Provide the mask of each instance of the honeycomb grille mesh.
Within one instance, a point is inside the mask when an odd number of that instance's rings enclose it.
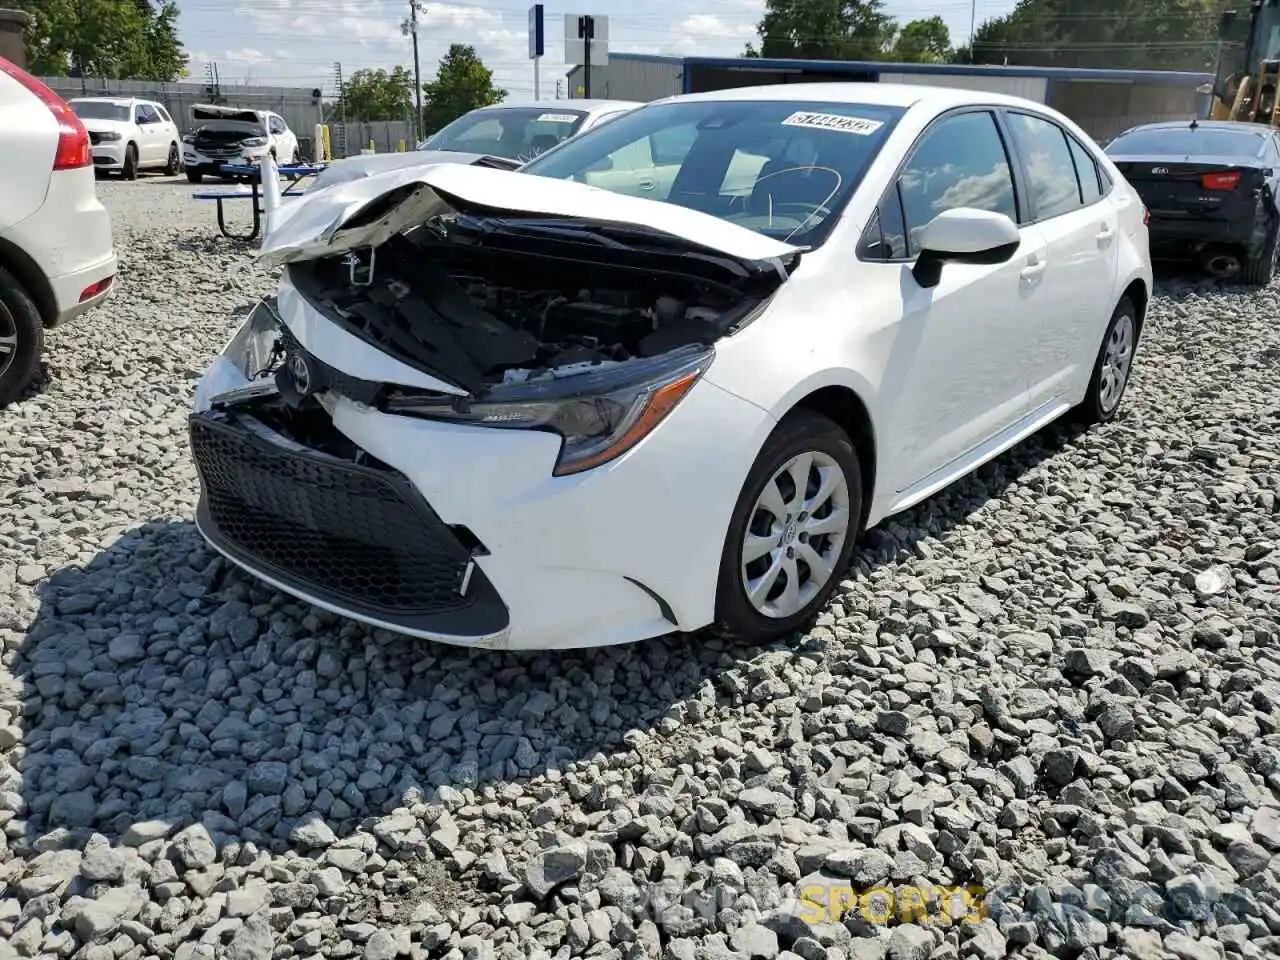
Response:
[[[190,421],[191,444],[215,538],[262,571],[332,599],[388,612],[420,615],[457,609],[470,603],[459,592],[469,554],[449,529],[425,504],[411,502],[417,496],[399,475],[286,448],[259,437],[239,424],[196,414]]]

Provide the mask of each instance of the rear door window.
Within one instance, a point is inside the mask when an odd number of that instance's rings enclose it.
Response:
[[[1059,126],[1046,119],[1028,114],[1011,112],[1007,115],[1012,136],[1030,179],[1029,190],[1036,220],[1043,220],[1059,216],[1080,208],[1083,204],[1080,184],[1077,178],[1076,167],[1065,133]]]

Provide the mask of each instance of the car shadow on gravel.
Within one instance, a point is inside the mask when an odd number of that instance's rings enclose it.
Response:
[[[82,844],[91,831],[133,844],[201,820],[219,844],[251,842],[278,852],[314,836],[343,836],[445,785],[476,787],[482,803],[511,801],[503,787],[583,760],[605,762],[609,753],[643,751],[651,736],[679,736],[680,726],[719,702],[735,702],[743,693],[720,681],[726,672],[767,651],[696,635],[675,635],[625,647],[542,653],[496,653],[448,647],[374,630],[295,601],[241,573],[207,547],[190,521],[155,521],[128,531],[81,566],[62,568],[40,585],[37,612],[11,669],[22,695],[21,733],[10,770],[0,761],[0,810],[17,814],[5,832],[30,850]],[[925,537],[940,537],[1078,435],[1074,427],[1050,427],[934,498],[867,534],[856,572],[891,564]],[[822,655],[820,630],[809,641],[775,643],[774,655],[799,648]]]

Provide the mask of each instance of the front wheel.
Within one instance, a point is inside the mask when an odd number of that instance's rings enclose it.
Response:
[[[722,554],[718,584],[714,633],[733,639],[760,642],[791,634],[805,626],[830,597],[849,561],[861,520],[862,482],[858,458],[850,438],[834,421],[814,412],[801,409],[785,417],[770,436],[749,473],[734,510]]]
[[[138,151],[136,145],[131,143],[127,147],[122,169],[122,178],[126,180],[136,180],[138,175]]]
[[[203,180],[203,174],[201,170],[192,168],[186,168],[186,175],[189,182],[193,184],[201,184]]]
[[[179,148],[176,143],[171,143],[165,170],[165,174],[169,176],[176,176],[181,168],[181,160]]]
[[[1133,303],[1126,296],[1118,304],[1108,326],[1096,360],[1086,397],[1077,409],[1078,418],[1086,424],[1095,424],[1108,422],[1115,417],[1130,377],[1138,336],[1137,312]]]

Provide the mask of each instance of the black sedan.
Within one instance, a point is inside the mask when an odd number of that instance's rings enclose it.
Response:
[[[1242,122],[1195,121],[1156,123],[1133,127],[1108,143],[1106,153],[1141,196],[1148,209],[1151,253],[1154,260],[1193,260],[1213,276],[1256,284],[1269,284],[1276,269],[1277,235],[1280,230],[1280,138],[1270,126]]]

